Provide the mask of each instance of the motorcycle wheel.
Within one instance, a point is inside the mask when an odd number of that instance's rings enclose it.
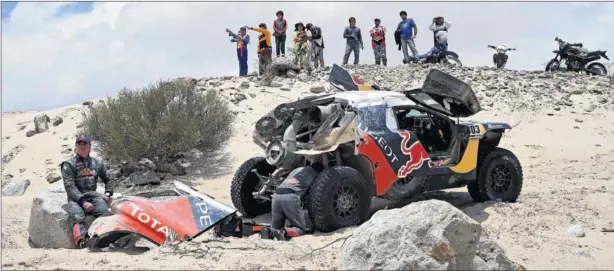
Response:
[[[545,71],[550,72],[559,71],[560,69],[560,64],[558,60],[554,59],[551,59],[546,66]]]
[[[607,70],[605,66],[600,63],[591,63],[591,64],[587,66],[586,71],[587,74],[589,74],[601,76],[607,76]]]
[[[449,65],[451,64],[460,67],[462,67],[462,65],[461,61],[457,58],[450,56],[445,56],[447,57],[442,57],[439,61],[440,64],[445,65]]]

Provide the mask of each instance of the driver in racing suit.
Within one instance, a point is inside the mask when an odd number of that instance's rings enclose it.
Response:
[[[303,208],[303,198],[318,173],[314,168],[306,166],[297,168],[291,171],[284,181],[280,184],[272,198],[272,218],[270,230],[270,237],[279,240],[287,240],[293,237],[297,237],[312,232],[313,224],[309,216],[308,211]],[[284,227],[286,219],[289,221],[289,227]]]
[[[75,149],[76,155],[64,161],[60,165],[62,178],[68,199],[68,213],[70,218],[74,224],[73,229],[73,233],[74,241],[78,248],[83,248],[85,245],[85,239],[87,232],[84,221],[86,214],[96,217],[102,216],[109,213],[108,201],[113,192],[114,184],[109,178],[104,165],[101,160],[90,156],[91,144],[91,137],[81,135],[77,137]],[[105,194],[103,195],[96,192],[98,177],[105,183]]]

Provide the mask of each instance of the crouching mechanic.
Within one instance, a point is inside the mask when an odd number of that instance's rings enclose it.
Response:
[[[300,167],[291,171],[284,181],[280,184],[272,198],[272,219],[270,229],[270,239],[287,240],[293,237],[297,237],[312,232],[313,224],[307,212],[303,207],[304,198],[308,189],[317,175],[317,171],[311,167]],[[285,227],[286,218],[289,223],[289,227]],[[266,232],[266,227],[262,230]]]
[[[78,248],[82,248],[85,246],[87,231],[84,221],[86,214],[96,217],[102,216],[109,213],[108,201],[113,192],[113,182],[108,178],[105,166],[101,160],[94,158],[89,155],[91,150],[91,138],[84,136],[79,136],[76,140],[76,144],[75,149],[76,155],[69,159],[61,163],[61,173],[68,200],[68,210],[69,216],[74,224],[73,229],[73,233],[74,241]],[[103,195],[96,192],[98,177],[105,183],[105,194]]]

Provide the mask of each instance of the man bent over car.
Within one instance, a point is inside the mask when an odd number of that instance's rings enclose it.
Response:
[[[272,198],[272,218],[270,230],[270,239],[287,240],[293,237],[297,237],[312,232],[313,224],[307,212],[303,207],[303,200],[307,190],[310,187],[318,172],[311,167],[299,167],[290,172],[284,181],[280,184]],[[289,223],[289,227],[285,227],[286,218]],[[265,227],[262,231],[266,231]]]
[[[105,215],[109,213],[108,201],[113,192],[113,182],[108,178],[105,166],[101,160],[94,158],[89,155],[91,150],[91,138],[84,136],[79,136],[76,140],[76,144],[75,149],[76,155],[61,163],[61,173],[68,200],[68,209],[69,217],[74,221],[73,232],[74,241],[78,248],[83,248],[85,245],[85,239],[87,232],[84,221],[86,213],[97,217]],[[96,192],[98,177],[105,182],[105,194],[103,195]]]

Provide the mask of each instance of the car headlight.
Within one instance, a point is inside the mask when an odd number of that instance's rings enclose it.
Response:
[[[278,166],[282,164],[286,155],[286,149],[283,145],[281,141],[277,140],[275,140],[270,143],[267,147],[265,153],[267,163],[271,165]]]

